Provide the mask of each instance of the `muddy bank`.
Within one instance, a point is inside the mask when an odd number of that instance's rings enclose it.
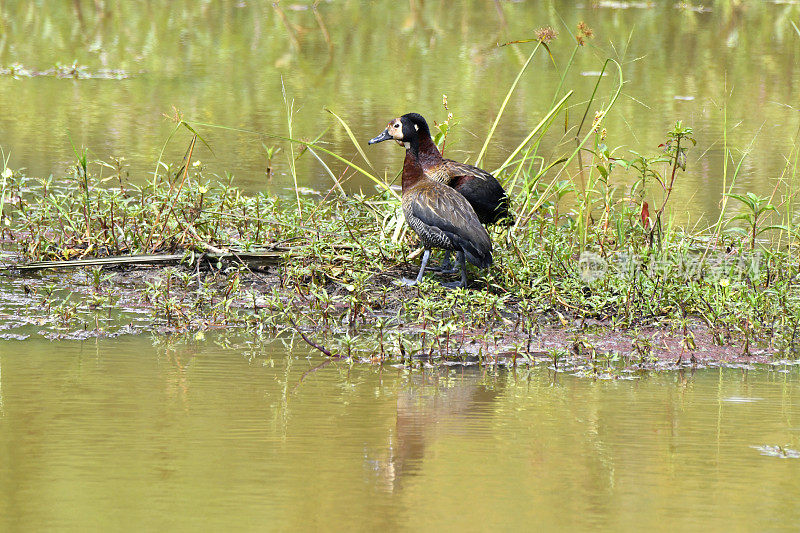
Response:
[[[413,275],[413,263],[400,263],[373,276],[357,295],[351,285],[328,283],[323,289],[325,296],[311,294],[288,282],[280,267],[244,268],[229,263],[218,268],[149,267],[62,271],[47,270],[23,276],[8,270],[0,280],[0,339],[23,341],[36,335],[53,340],[152,334],[201,338],[206,331],[246,331],[262,336],[293,336],[329,356],[378,363],[421,365],[478,364],[507,366],[545,364],[557,370],[617,378],[639,369],[661,369],[726,365],[774,364],[786,357],[764,340],[728,338],[721,344],[719,334],[695,318],[679,326],[665,319],[633,328],[616,328],[610,320],[576,318],[566,309],[551,309],[524,316],[518,300],[507,298],[497,316],[487,320],[486,326],[462,323],[462,327],[442,327],[442,318],[432,314],[423,320],[409,321],[403,310],[410,305],[425,305],[425,290],[437,286],[440,276],[433,276],[421,287],[400,287],[394,282],[402,275]],[[469,307],[468,298],[490,297],[492,293],[475,282],[469,291],[446,291],[444,295]]]

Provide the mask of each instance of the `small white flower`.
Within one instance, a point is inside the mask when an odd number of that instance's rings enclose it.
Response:
[[[193,163],[193,167],[195,167],[196,168],[201,166],[202,164],[200,160],[198,160]]]
[[[723,278],[719,280],[719,285],[723,287],[727,287],[731,284],[730,283],[729,279],[725,278]]]
[[[5,168],[3,172],[2,173],[2,178],[7,179],[12,177],[12,170],[9,168]]]
[[[208,188],[204,186],[199,186],[198,189],[199,193],[202,195],[206,194],[208,192]]]

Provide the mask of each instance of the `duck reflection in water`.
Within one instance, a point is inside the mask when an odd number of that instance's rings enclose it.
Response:
[[[428,446],[440,438],[449,435],[459,435],[469,431],[467,421],[488,412],[502,391],[501,380],[477,367],[462,367],[455,371],[446,369],[412,374],[398,395],[395,432],[389,436],[389,446],[384,458],[369,463],[377,474],[380,487],[389,492],[394,492],[402,489],[403,479],[419,472]]]

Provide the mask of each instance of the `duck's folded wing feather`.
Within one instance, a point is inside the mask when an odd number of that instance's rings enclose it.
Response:
[[[456,248],[461,248],[475,259],[470,261],[479,266],[491,264],[491,241],[485,229],[481,224],[472,208],[465,198],[450,188],[436,185],[421,188],[409,206],[413,215],[423,223],[444,233],[451,241]]]
[[[466,177],[476,178],[484,180],[491,180],[496,181],[492,175],[484,170],[469,164],[463,163],[448,159],[443,162],[449,173],[453,178]]]
[[[473,207],[482,223],[493,223],[503,219],[511,220],[510,215],[510,200],[506,192],[496,178],[487,172],[474,166],[446,159],[447,171],[450,177],[447,183],[465,197]]]

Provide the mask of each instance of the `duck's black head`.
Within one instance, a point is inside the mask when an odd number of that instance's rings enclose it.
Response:
[[[430,139],[430,131],[426,121],[419,113],[409,113],[392,120],[381,134],[370,140],[368,144],[373,144],[388,140],[394,140],[408,148],[418,145],[420,139],[425,138]]]

